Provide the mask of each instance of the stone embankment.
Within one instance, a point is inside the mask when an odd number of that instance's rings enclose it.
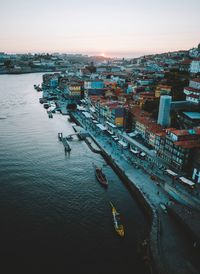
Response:
[[[116,173],[121,179],[122,181],[130,191],[131,193],[137,200],[145,214],[151,226],[151,230],[149,236],[149,250],[151,262],[151,265],[153,269],[153,273],[166,274],[167,272],[162,263],[160,256],[160,232],[161,234],[160,225],[160,220],[156,210],[154,207],[148,200],[144,193],[135,185],[133,181],[130,180],[124,171],[112,158],[96,140],[96,139],[92,138],[93,140],[99,148],[101,154],[105,160],[113,169]],[[71,119],[78,125],[84,127],[79,120],[77,120],[75,116],[71,115]],[[89,147],[91,148],[92,147],[92,151],[94,150],[90,142],[89,143]],[[88,141],[86,137],[86,142],[88,145]]]

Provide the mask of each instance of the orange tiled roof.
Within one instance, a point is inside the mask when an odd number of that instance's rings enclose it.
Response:
[[[177,136],[185,136],[189,135],[188,136],[192,134],[188,131],[190,130],[182,130],[172,129],[168,129],[165,131],[170,132],[174,134]],[[200,128],[195,128],[193,129],[194,131],[194,135],[200,135]]]
[[[183,148],[189,149],[196,148],[200,147],[200,140],[190,140],[188,141],[179,141],[174,143],[174,144]]]

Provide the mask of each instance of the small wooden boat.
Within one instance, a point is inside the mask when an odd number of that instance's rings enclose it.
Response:
[[[96,166],[94,166],[95,168],[95,173],[96,177],[100,184],[106,187],[108,186],[108,182],[106,177],[104,173],[103,174],[102,169]]]
[[[117,233],[120,237],[124,237],[124,228],[122,224],[121,223],[120,215],[115,208],[111,202],[110,203],[112,210],[113,219],[114,227]]]

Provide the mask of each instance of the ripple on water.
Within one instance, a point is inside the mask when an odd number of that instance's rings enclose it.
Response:
[[[103,168],[109,182],[109,186],[106,191],[95,178],[93,162],[99,166],[103,166],[104,161],[100,155],[92,153],[84,142],[74,141],[70,143],[72,150],[70,155],[65,155],[62,143],[57,140],[57,133],[62,131],[64,135],[74,133],[71,124],[67,122],[67,117],[55,114],[53,119],[48,119],[46,111],[38,101],[41,94],[34,92],[33,85],[40,83],[42,75],[38,74],[22,75],[0,76],[0,94],[1,98],[0,127],[0,214],[1,218],[0,235],[0,247],[2,260],[10,262],[16,261],[18,269],[32,269],[32,273],[45,273],[49,272],[60,273],[69,273],[106,274],[118,273],[129,274],[132,268],[136,274],[148,274],[137,254],[137,241],[147,235],[148,226],[140,209],[117,176],[109,166]],[[122,241],[118,238],[113,227],[111,209],[109,203],[111,199],[118,209],[122,213],[126,231],[126,238]],[[7,119],[1,120],[5,115]]]

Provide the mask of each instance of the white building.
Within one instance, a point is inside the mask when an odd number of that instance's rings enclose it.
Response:
[[[192,61],[190,65],[190,72],[195,74],[200,72],[200,59],[196,59]]]
[[[199,102],[200,104],[200,78],[195,78],[197,79],[190,80],[189,87],[185,87],[184,90],[185,95],[186,93],[186,101],[187,101],[198,104]]]

